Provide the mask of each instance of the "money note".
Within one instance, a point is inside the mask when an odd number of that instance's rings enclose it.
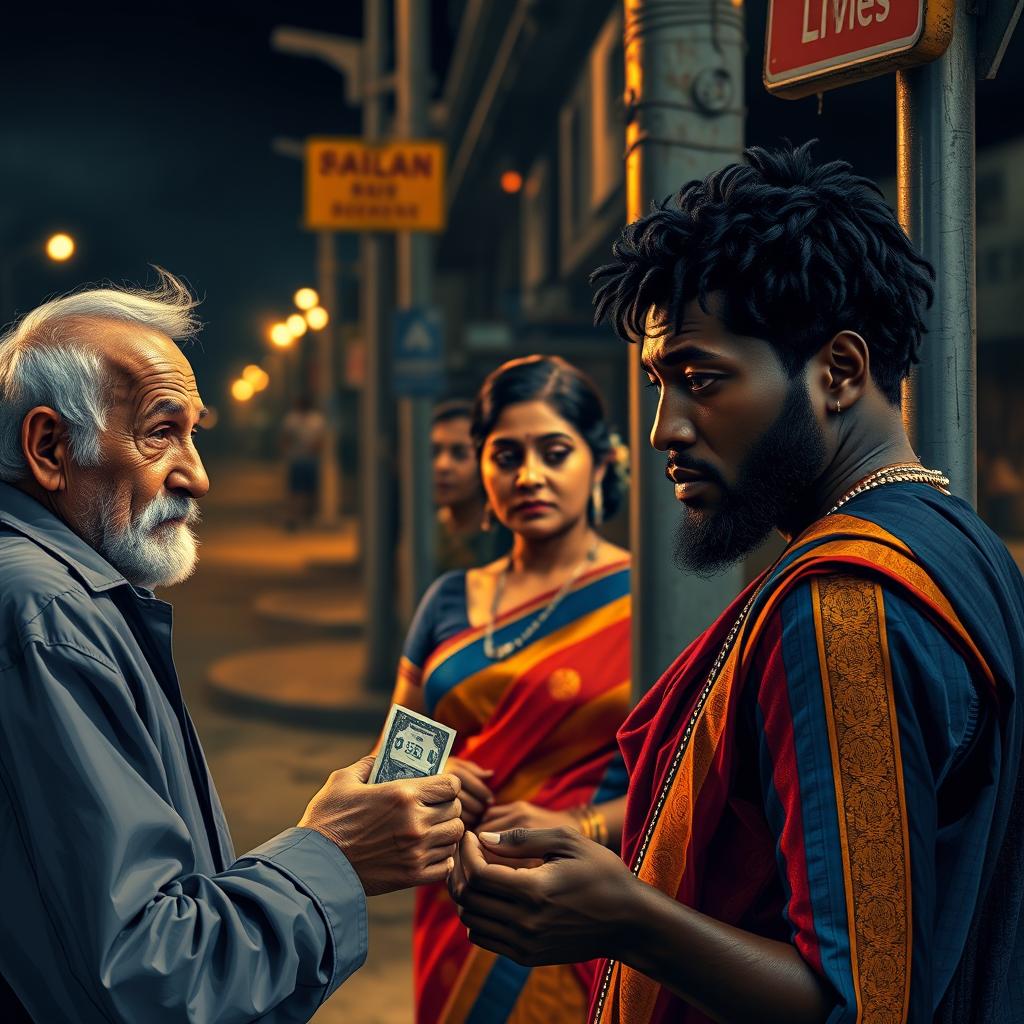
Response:
[[[395,703],[391,708],[384,731],[384,737],[369,779],[370,784],[436,775],[442,772],[456,735],[454,730]]]

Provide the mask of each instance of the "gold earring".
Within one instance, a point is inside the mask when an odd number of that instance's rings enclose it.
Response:
[[[493,510],[488,502],[484,507],[480,528],[482,532],[490,532],[493,527]]]
[[[603,522],[604,516],[604,509],[602,487],[598,480],[593,487],[591,497],[591,518],[593,525],[598,526]]]

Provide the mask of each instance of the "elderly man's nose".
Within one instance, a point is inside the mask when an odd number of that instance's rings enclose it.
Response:
[[[210,482],[201,458],[193,448],[191,457],[183,458],[182,462],[174,468],[167,478],[167,489],[178,491],[183,491],[195,498],[202,498],[209,492]]]

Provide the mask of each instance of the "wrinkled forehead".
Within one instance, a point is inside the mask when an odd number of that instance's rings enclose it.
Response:
[[[104,359],[111,376],[113,403],[135,415],[143,414],[150,405],[165,401],[176,402],[199,413],[202,403],[192,368],[188,360],[173,340],[161,332],[140,326],[111,321],[96,322],[83,334]]]

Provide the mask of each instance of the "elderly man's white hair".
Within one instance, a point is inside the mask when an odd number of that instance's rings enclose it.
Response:
[[[36,406],[49,406],[59,413],[67,426],[71,457],[81,466],[95,466],[100,460],[100,433],[104,428],[110,400],[110,382],[103,358],[86,344],[84,333],[98,322],[113,320],[159,331],[180,342],[193,336],[200,326],[194,312],[198,302],[179,279],[158,267],[159,283],[152,289],[109,287],[81,290],[47,302],[31,311],[0,337],[0,481],[17,482],[29,475],[19,436],[25,415]]]

